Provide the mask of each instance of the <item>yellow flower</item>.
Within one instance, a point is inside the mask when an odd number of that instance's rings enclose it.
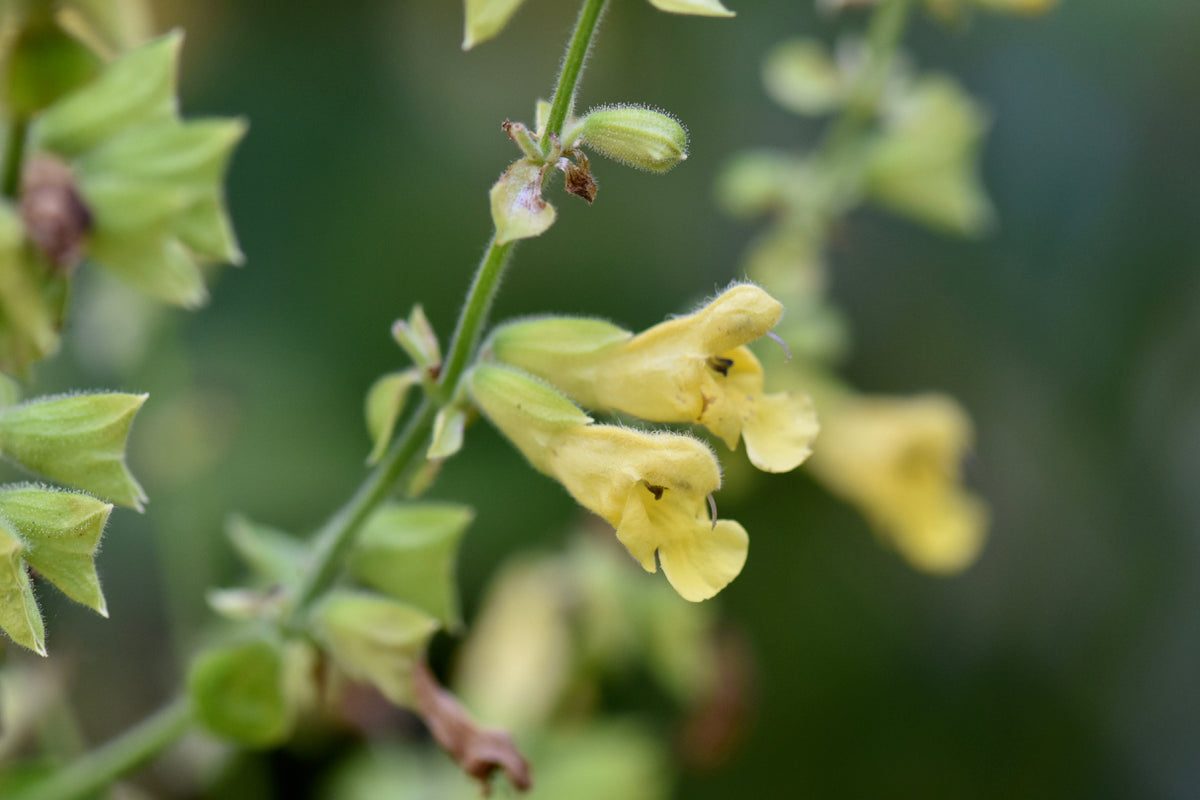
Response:
[[[988,516],[983,502],[961,486],[960,461],[971,440],[970,420],[953,399],[937,394],[911,398],[861,397],[841,398],[822,408],[822,445],[807,466],[833,492],[858,505],[877,529],[913,566],[929,572],[947,574],[966,568],[975,560],[985,537]]]
[[[627,550],[649,572],[655,572],[660,562],[671,585],[687,600],[698,601],[712,597],[739,574],[747,556],[748,538],[743,526],[732,520],[711,521],[706,497],[720,487],[720,470],[714,455],[704,444],[688,436],[670,433],[649,433],[596,423],[564,397],[534,378],[507,367],[480,364],[470,374],[469,385],[476,404],[500,431],[542,472],[558,480],[579,503],[608,521]]]
[[[546,318],[514,323],[497,329],[489,345],[495,359],[515,365],[547,380],[585,407],[619,411],[655,422],[686,422],[704,425],[733,449],[744,436],[749,459],[757,468],[772,472],[788,472],[808,457],[818,426],[810,398],[798,391],[765,395],[762,365],[745,345],[767,334],[782,315],[782,305],[756,285],[734,285],[696,313],[663,322],[636,336],[610,323],[590,319]]]

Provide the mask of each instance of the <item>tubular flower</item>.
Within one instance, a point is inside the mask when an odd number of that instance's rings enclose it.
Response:
[[[534,378],[507,367],[480,364],[469,375],[470,392],[479,408],[538,470],[558,480],[581,505],[608,521],[627,550],[649,572],[655,572],[660,562],[669,582],[683,598],[695,602],[712,597],[739,574],[747,556],[748,538],[743,526],[732,520],[711,521],[706,497],[721,486],[720,470],[713,454],[703,443],[687,436],[668,433],[649,433],[595,423],[569,400]]]
[[[971,439],[971,423],[961,408],[948,396],[928,395],[914,398],[852,397],[823,408],[822,446],[807,466],[831,490],[858,505],[884,538],[890,541],[913,566],[929,572],[947,574],[962,570],[974,561],[983,543],[988,518],[984,503],[961,486],[960,461]]]
[[[636,336],[610,323],[593,319],[545,318],[504,325],[491,338],[490,349],[495,358],[548,380],[585,407],[615,410],[655,422],[686,422],[704,425],[733,449],[743,437],[751,463],[767,472],[787,472],[806,460],[819,426],[810,398],[796,391],[765,395],[763,366],[745,345],[767,334],[783,314],[781,304],[756,285],[734,285],[696,313],[663,322]]]

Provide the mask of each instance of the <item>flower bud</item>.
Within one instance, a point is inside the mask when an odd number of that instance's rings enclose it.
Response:
[[[279,744],[286,739],[292,728],[294,712],[287,693],[285,654],[277,643],[262,638],[213,649],[201,655],[193,664],[188,675],[188,690],[196,716],[209,731],[223,738],[252,747],[265,747]]]
[[[580,128],[581,138],[593,149],[615,160],[637,168],[655,172],[665,172],[687,158],[687,132],[676,119],[665,113],[638,106],[615,106],[592,111],[582,120]]]
[[[134,416],[148,395],[102,393],[33,400],[20,405],[0,410],[0,452],[35,473],[139,510],[146,497],[141,487],[124,466],[126,439]]]

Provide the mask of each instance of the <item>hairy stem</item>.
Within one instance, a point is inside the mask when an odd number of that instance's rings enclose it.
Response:
[[[336,579],[365,519],[390,493],[397,480],[416,462],[426,447],[438,406],[428,399],[414,415],[379,464],[351,499],[328,520],[317,535],[313,566],[302,586],[289,628],[302,629],[304,615],[311,606]],[[439,381],[436,399],[441,405],[450,402],[458,392],[458,384],[475,350],[515,243],[497,245],[494,235],[480,263],[462,308]],[[605,0],[585,0],[567,51],[555,93],[548,130],[559,133],[582,72],[583,64]]]
[[[337,578],[365,519],[388,497],[397,481],[418,462],[426,447],[439,406],[456,396],[459,382],[474,352],[514,244],[496,245],[494,234],[469,290],[449,348],[435,398],[427,398],[412,415],[381,461],[349,500],[330,517],[315,536],[313,563],[299,590],[296,606],[284,627],[301,632],[308,611]],[[100,789],[147,762],[187,732],[193,720],[187,699],[182,697],[113,741],[25,791],[13,800],[70,800]],[[585,0],[559,77],[549,130],[560,133],[582,71],[583,63],[605,0]],[[6,161],[6,179],[12,163]]]
[[[149,761],[179,739],[191,726],[193,716],[186,696],[176,699],[153,715],[99,748],[69,764],[43,781],[14,796],[11,800],[67,800],[95,793]]]
[[[563,62],[547,123],[546,136],[542,138],[541,147],[544,155],[548,155],[551,147],[550,135],[560,136],[576,90],[595,30],[605,4],[605,0],[585,0],[579,16]]]

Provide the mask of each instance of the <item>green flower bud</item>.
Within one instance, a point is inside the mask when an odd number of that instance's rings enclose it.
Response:
[[[0,410],[0,452],[33,472],[140,511],[147,496],[125,466],[126,439],[132,420],[148,395],[103,393],[51,398],[39,398],[20,405]]]
[[[662,112],[638,106],[615,106],[597,109],[587,114],[580,123],[579,132],[583,141],[593,149],[615,160],[637,168],[655,172],[665,172],[687,158],[687,132],[676,119]]]
[[[260,639],[214,649],[202,654],[193,664],[189,672],[187,684],[194,712],[201,723],[216,735],[250,747],[269,747],[283,742],[290,734],[295,714],[286,689],[285,655],[277,643]]]
[[[67,157],[73,157],[91,149],[117,132],[131,125],[170,118],[175,112],[176,66],[182,34],[176,31],[128,52],[105,69],[95,80],[66,97],[44,113],[35,124],[34,137],[40,147]]]
[[[438,340],[430,322],[424,313],[422,306],[418,304],[411,311],[408,320],[398,320],[393,324],[392,333],[395,340],[418,367],[427,370],[440,367],[442,359]]]
[[[0,528],[6,529],[8,536],[22,544],[20,557],[70,598],[107,617],[107,610],[96,573],[93,559],[112,506],[82,493],[58,491],[29,486],[16,486],[0,489]],[[8,601],[0,594],[0,605]]]
[[[492,216],[496,231],[496,244],[501,245],[521,239],[539,236],[553,224],[556,218],[556,209],[542,199],[543,168],[525,157],[512,164],[490,190],[489,195]]]
[[[337,664],[352,678],[370,682],[395,704],[411,706],[413,700],[413,672],[416,661],[423,653],[428,640],[439,626],[437,619],[414,607],[381,596],[347,591],[334,591],[327,594],[313,614],[313,633],[328,650]]]
[[[356,580],[397,600],[411,604],[435,616],[447,627],[454,628],[461,625],[454,565],[461,538],[474,516],[473,510],[465,506],[437,503],[389,503],[378,510],[366,521],[349,562],[349,570]]]

